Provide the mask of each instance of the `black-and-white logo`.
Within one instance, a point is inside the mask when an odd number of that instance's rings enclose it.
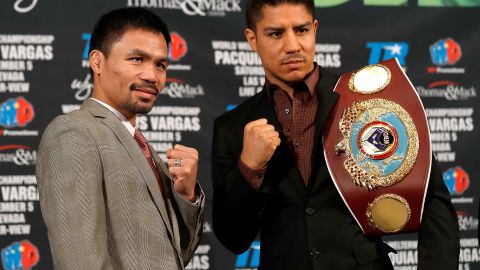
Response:
[[[185,14],[191,16],[214,16],[221,17],[226,16],[227,13],[237,13],[241,12],[240,4],[241,0],[176,0],[178,1],[166,0],[151,1],[143,0],[127,0],[127,6],[142,7],[151,8],[174,9],[181,10]]]
[[[9,163],[13,163],[20,166],[29,165],[36,165],[36,160],[37,152],[29,147],[22,145],[2,145],[0,148],[0,162]]]
[[[36,5],[38,1],[39,0],[34,0],[28,1],[30,0],[24,1],[26,0],[16,0],[13,7],[14,7],[15,11],[16,11],[19,13],[26,13],[31,11]],[[23,2],[27,2],[28,3],[23,3]]]
[[[160,93],[160,94],[167,95],[172,98],[193,98],[197,96],[202,96],[205,94],[203,86],[199,84],[195,85],[191,85],[181,80],[173,79],[168,78],[170,79],[166,80],[169,81],[165,86],[165,87]]]
[[[71,89],[76,91],[75,94],[75,99],[79,101],[83,101],[90,97],[93,89],[93,84],[91,81],[91,76],[89,72],[83,80],[75,79],[72,81],[71,85]]]

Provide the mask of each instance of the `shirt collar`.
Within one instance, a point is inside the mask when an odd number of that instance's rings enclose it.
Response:
[[[127,129],[132,136],[134,136],[135,130],[135,128],[128,120],[124,115],[114,108],[106,103],[94,98],[89,98],[97,102],[105,107],[115,114],[115,115]]]
[[[303,89],[307,88],[312,95],[314,94],[315,88],[316,85],[320,77],[320,69],[317,63],[315,61],[314,64],[314,69],[308,74],[307,74],[303,80],[298,82],[294,84],[294,89],[297,90]],[[270,82],[266,78],[265,83],[265,84],[269,94],[274,93],[272,92],[281,88],[277,85]]]

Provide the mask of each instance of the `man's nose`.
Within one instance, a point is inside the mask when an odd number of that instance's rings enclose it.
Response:
[[[155,83],[158,81],[158,78],[156,73],[157,67],[152,65],[144,65],[144,66],[140,75],[140,79],[141,79],[148,82]]]
[[[285,52],[288,53],[295,53],[299,52],[301,47],[299,42],[298,41],[297,36],[296,36],[294,31],[287,31],[285,34],[285,46],[284,44]]]

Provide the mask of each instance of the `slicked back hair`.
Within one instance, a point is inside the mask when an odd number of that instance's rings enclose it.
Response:
[[[261,20],[263,16],[262,12],[262,8],[267,5],[274,6],[274,7],[283,4],[304,5],[307,10],[312,16],[314,19],[315,11],[314,0],[246,0],[246,18],[247,28],[251,29],[255,31],[256,29],[256,23]]]

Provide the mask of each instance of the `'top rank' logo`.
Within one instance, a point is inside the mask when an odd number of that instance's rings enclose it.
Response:
[[[407,43],[403,42],[368,42],[366,47],[371,49],[370,54],[369,61],[369,65],[375,64],[381,61],[386,60],[393,58],[397,58],[399,62],[402,67],[406,65],[405,59],[409,51],[409,47]]]
[[[9,128],[14,127],[24,127],[33,120],[34,114],[33,106],[23,97],[19,97],[15,98],[9,99],[8,100],[0,104],[0,126]]]
[[[443,172],[443,179],[451,195],[462,195],[468,188],[470,183],[469,176],[460,166],[456,166],[458,167],[448,169],[447,171]]]
[[[35,246],[27,240],[24,240],[20,242],[15,242],[1,250],[1,254],[3,266],[4,270],[29,270],[33,267],[38,264],[40,258],[38,250],[36,246]]]

